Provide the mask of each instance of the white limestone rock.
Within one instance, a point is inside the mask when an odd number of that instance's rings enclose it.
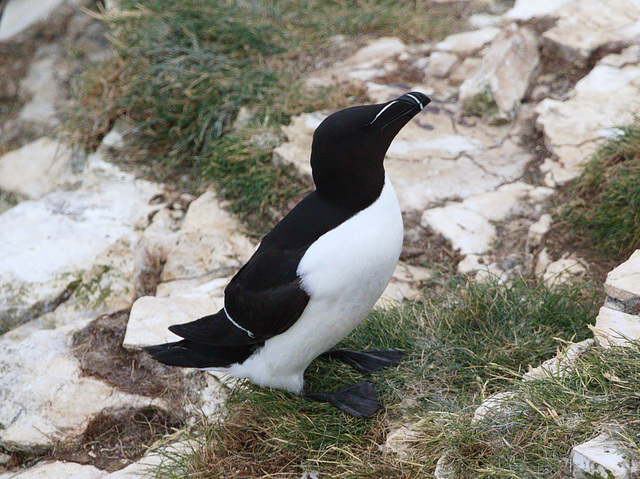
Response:
[[[543,131],[546,146],[558,159],[557,169],[546,163],[545,170],[554,177],[544,180],[550,185],[560,184],[576,177],[581,171],[580,166],[596,149],[599,141],[615,134],[615,127],[633,122],[635,112],[640,109],[640,96],[636,94],[640,86],[640,46],[636,45],[618,54],[606,56],[583,78],[575,85],[573,97],[563,101],[548,98],[542,101],[536,108],[538,115],[536,122],[539,129]]]
[[[72,351],[71,338],[73,332],[82,325],[75,325],[58,328],[34,330],[27,326],[13,330],[0,337],[0,425],[0,445],[9,448],[35,449],[50,446],[57,441],[71,439],[80,434],[94,415],[106,408],[163,406],[159,400],[123,393],[100,381],[83,375]]]
[[[40,123],[55,125],[59,122],[56,116],[57,110],[68,98],[65,84],[69,76],[69,70],[68,62],[64,61],[62,52],[58,46],[45,45],[39,49],[35,56],[35,60],[31,64],[27,75],[20,83],[21,96],[28,99],[18,115],[19,119]]]
[[[640,340],[640,314],[628,314],[624,312],[613,309],[606,305],[600,308],[599,313],[596,319],[596,323],[593,329],[594,335],[599,345],[606,347],[613,345],[627,345],[629,340]]]
[[[464,110],[475,114],[486,115],[500,115],[508,120],[514,119],[521,100],[529,88],[535,71],[539,63],[537,40],[533,33],[524,27],[518,28],[514,26],[503,30],[488,49],[484,55],[481,69],[472,76],[464,81],[460,87],[460,101]],[[494,114],[493,109],[498,109]]]
[[[495,27],[488,27],[488,28],[455,34],[449,36],[435,46],[436,51],[449,52],[454,53],[462,57],[470,56],[477,52],[485,46],[493,41],[497,37],[501,30]]]
[[[603,433],[584,443],[573,447],[571,454],[574,476],[578,479],[592,479],[596,478],[609,479],[633,479],[640,470],[640,461],[633,459],[633,453],[625,448],[621,442],[607,433]]]
[[[444,78],[448,76],[459,60],[458,56],[452,53],[441,51],[435,51],[429,57],[427,67],[425,73],[429,76],[437,78]]]
[[[540,245],[544,236],[549,230],[551,226],[553,219],[551,215],[547,213],[545,213],[534,223],[530,226],[527,233],[526,245],[526,249],[529,253]]]
[[[57,188],[66,180],[72,180],[71,165],[71,151],[69,146],[60,142],[47,137],[43,137],[18,149],[9,152],[0,157],[0,189],[25,196],[31,199],[38,199]]]
[[[559,19],[553,28],[543,33],[543,37],[555,47],[566,60],[580,67],[584,67],[597,49],[606,49],[610,51],[614,49],[635,44],[640,38],[640,4],[634,0],[581,0],[567,3],[556,11]]]
[[[386,74],[388,70],[394,66],[391,62],[397,57],[407,51],[407,46],[397,37],[384,37],[373,40],[354,54],[331,68],[315,74],[307,80],[306,85],[311,88],[324,88],[345,83],[369,81]]]
[[[504,220],[521,199],[526,198],[533,186],[518,182],[512,184],[504,185],[495,191],[472,196],[458,203],[450,203],[442,207],[429,209],[424,212],[420,224],[441,234],[452,243],[452,246],[464,255],[474,254],[481,255],[489,250],[496,237],[496,230],[492,222]]]
[[[574,0],[516,0],[514,6],[503,16],[506,20],[525,21],[547,17],[559,16],[558,10],[565,5],[576,1]]]
[[[0,19],[0,42],[8,40],[26,29],[30,26],[47,19],[56,9],[65,4],[74,6],[78,9],[81,2],[77,0],[9,0],[4,7],[3,13]]]
[[[168,254],[161,278],[162,282],[188,279],[203,278],[203,282],[219,277],[227,275],[244,264],[255,250],[255,245],[242,233],[239,221],[221,207],[213,191],[208,191],[190,204],[181,229],[177,236],[177,242]]]
[[[192,288],[174,291],[163,297],[156,297],[148,296],[140,298],[133,304],[123,342],[125,348],[134,349],[156,344],[179,340],[180,338],[168,330],[169,325],[184,323],[195,320],[207,315],[214,314],[224,306],[224,289],[231,278],[218,278],[208,283]]]
[[[71,462],[55,461],[46,461],[24,470],[13,473],[1,474],[0,479],[94,479],[102,479],[107,477],[108,473],[90,465],[83,465]]]
[[[570,375],[574,369],[578,357],[585,352],[592,348],[595,344],[595,340],[590,338],[578,343],[573,343],[558,353],[555,357],[544,362],[539,366],[531,369],[523,375],[523,380],[527,381],[543,379],[547,379],[551,377],[561,378]]]
[[[624,302],[636,299],[640,300],[640,249],[633,253],[629,259],[608,273],[605,283],[604,288],[608,296],[617,300]]]
[[[123,238],[135,242],[136,230],[146,227],[149,214],[161,206],[149,203],[162,191],[158,185],[139,180],[94,157],[83,175],[82,185],[76,191],[54,191],[38,200],[23,202],[0,215],[0,329],[3,324],[13,326],[50,310],[63,299],[72,284],[82,278],[85,271],[90,271],[98,259]],[[101,263],[115,272],[117,264]]]
[[[410,265],[399,261],[396,267],[392,278],[389,284],[376,304],[377,307],[385,307],[391,304],[405,300],[416,300],[421,297],[420,284],[428,279],[433,275],[432,271],[422,267]]]
[[[550,263],[546,268],[542,276],[543,281],[548,284],[561,284],[573,278],[585,275],[587,270],[582,261],[570,254],[568,257],[564,257]]]

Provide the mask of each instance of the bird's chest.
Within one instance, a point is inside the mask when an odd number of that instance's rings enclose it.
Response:
[[[357,307],[370,308],[382,293],[392,275],[402,247],[403,232],[402,219],[395,192],[388,179],[379,198],[371,205],[321,237],[307,250],[298,267],[298,274],[302,281],[303,287],[314,301],[323,300]]]

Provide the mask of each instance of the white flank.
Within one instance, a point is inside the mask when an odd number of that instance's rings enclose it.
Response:
[[[283,333],[268,340],[262,348],[242,364],[232,366],[224,371],[233,376],[246,378],[259,385],[301,393],[303,388],[303,372],[314,358],[335,345],[353,330],[373,307],[390,280],[402,248],[403,230],[401,214],[395,192],[389,180],[385,177],[385,184],[380,196],[374,203],[339,226],[323,235],[307,250],[298,267],[298,274],[302,280],[302,285],[311,298],[302,315],[294,325]]]

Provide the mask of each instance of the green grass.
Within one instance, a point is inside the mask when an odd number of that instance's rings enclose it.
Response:
[[[581,355],[574,366],[573,374],[563,377],[551,377],[541,380],[512,383],[510,389],[515,395],[511,412],[478,422],[472,421],[470,412],[458,414],[447,429],[427,424],[422,433],[426,435],[438,433],[457,468],[458,478],[572,478],[570,456],[572,447],[587,441],[602,433],[606,433],[622,444],[631,456],[637,457],[640,452],[640,364],[637,359],[640,352],[640,342],[633,342],[630,346],[607,349],[594,348]]]
[[[129,136],[129,161],[157,179],[170,179],[198,190],[212,184],[236,205],[235,210],[262,232],[268,226],[270,209],[281,210],[290,198],[298,196],[308,189],[289,170],[271,164],[271,146],[260,147],[251,141],[251,132],[280,134],[279,126],[287,123],[293,114],[322,109],[334,109],[368,101],[360,88],[351,86],[308,92],[303,89],[303,79],[319,65],[331,66],[335,61],[331,38],[341,34],[356,45],[370,36],[396,35],[407,41],[425,41],[439,38],[460,27],[465,7],[453,8],[427,2],[391,0],[323,1],[279,0],[253,1],[211,0],[180,0],[168,3],[160,0],[124,0],[119,3],[124,13],[104,17],[111,29],[117,56],[88,71],[75,86],[76,108],[69,111],[67,118],[69,129],[79,131],[77,139],[89,149],[97,147],[101,139],[120,118],[129,120],[135,133]],[[234,122],[241,108],[248,112],[250,119],[246,127],[235,127]]]
[[[369,420],[357,420],[326,404],[310,402],[286,393],[256,387],[242,383],[231,391],[226,416],[221,421],[206,424],[192,432],[197,445],[184,454],[167,454],[163,465],[155,470],[156,477],[287,477],[298,478],[306,471],[318,471],[321,477],[344,478],[396,478],[425,477],[433,472],[436,462],[445,451],[452,450],[470,465],[474,457],[465,441],[475,441],[467,418],[488,394],[512,387],[528,369],[553,356],[562,342],[582,339],[590,335],[587,325],[593,321],[597,294],[590,287],[565,285],[552,288],[519,281],[509,286],[491,282],[485,284],[453,280],[441,298],[427,303],[410,303],[388,310],[377,310],[340,346],[355,349],[378,348],[401,348],[407,353],[400,367],[376,373],[373,378],[385,409]],[[309,391],[334,390],[363,379],[361,375],[341,364],[316,361],[308,369],[305,378]],[[383,454],[380,449],[388,434],[402,424],[418,433],[418,440],[407,444],[407,455]]]
[[[564,220],[583,237],[583,246],[594,251],[603,258],[617,262],[625,260],[640,246],[640,119],[622,128],[619,135],[603,143],[593,157],[588,160],[581,175],[568,189],[567,198],[571,199],[564,211]]]

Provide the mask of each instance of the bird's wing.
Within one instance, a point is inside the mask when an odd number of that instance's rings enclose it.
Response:
[[[183,338],[202,344],[233,346],[259,344],[291,327],[301,315],[309,300],[309,296],[304,290],[297,274],[298,265],[309,246],[321,236],[351,217],[355,213],[327,202],[313,192],[290,211],[263,239],[259,248],[244,266],[238,271],[225,290],[225,308],[217,313],[185,324],[171,326],[170,330]]]
[[[202,344],[226,346],[236,346],[261,343],[272,337],[285,331],[300,317],[309,300],[309,295],[302,289],[300,279],[296,273],[297,266],[306,248],[293,251],[259,250],[243,267],[230,282],[225,291],[225,307],[217,313],[186,324],[174,325],[169,328],[174,333],[186,339]]]

